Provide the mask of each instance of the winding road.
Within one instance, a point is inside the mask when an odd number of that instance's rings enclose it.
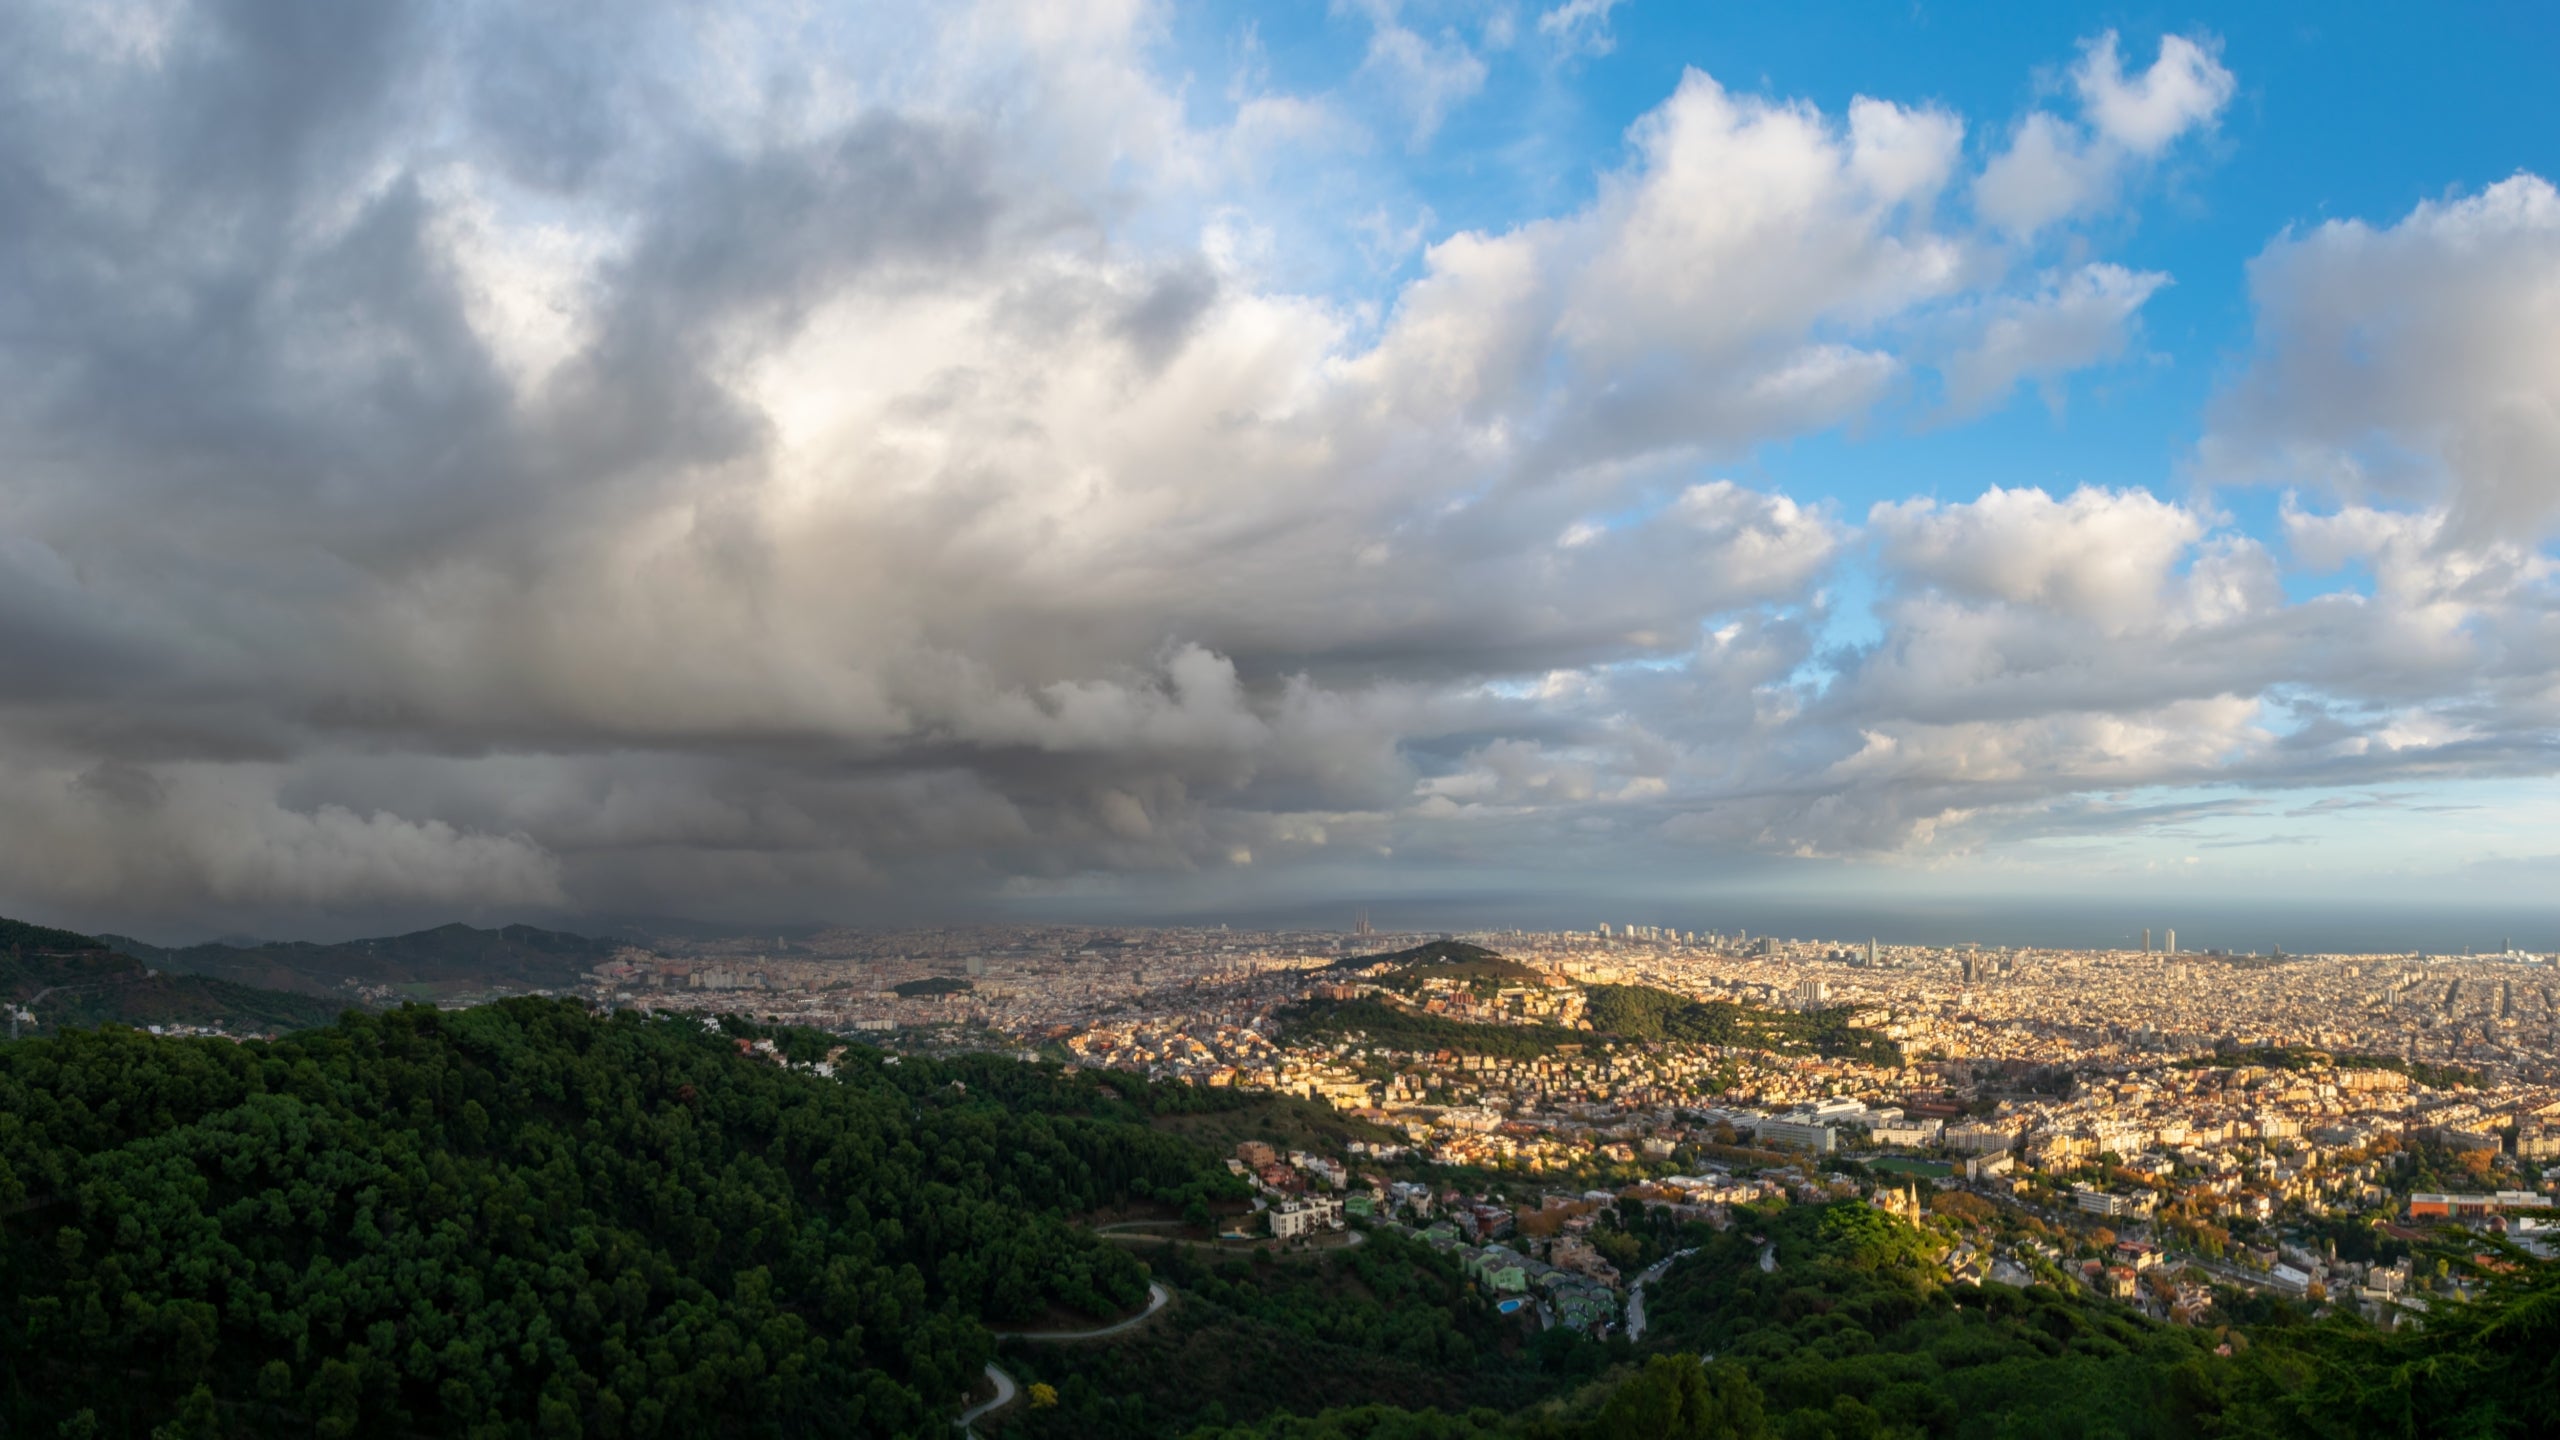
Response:
[[[1012,1377],[993,1362],[989,1362],[984,1369],[985,1376],[995,1385],[995,1394],[993,1398],[967,1410],[954,1421],[955,1427],[974,1437],[973,1421],[1011,1403],[1017,1397],[1018,1387]]]
[[[1160,1282],[1150,1282],[1149,1303],[1142,1311],[1103,1327],[1076,1331],[994,1331],[999,1338],[1019,1339],[1028,1342],[1070,1342],[1106,1338],[1129,1330],[1147,1321],[1169,1304],[1172,1295]],[[974,1421],[1008,1405],[1018,1397],[1019,1388],[1012,1375],[990,1361],[983,1372],[996,1388],[992,1398],[968,1409],[952,1423],[967,1436],[975,1437]]]
[[[1145,1322],[1164,1308],[1170,1301],[1170,1292],[1159,1282],[1149,1282],[1149,1303],[1144,1310],[1109,1325],[1094,1329],[1075,1331],[994,1331],[1000,1337],[1041,1343],[1078,1341],[1103,1338],[1127,1331]]]
[[[1691,1247],[1674,1252],[1646,1268],[1631,1285],[1626,1311],[1627,1321],[1627,1338],[1632,1342],[1641,1338],[1647,1322],[1644,1304],[1644,1289],[1651,1282],[1661,1277],[1667,1269],[1681,1259],[1696,1253],[1696,1247]]]

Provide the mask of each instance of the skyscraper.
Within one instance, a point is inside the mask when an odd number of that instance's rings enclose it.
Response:
[[[2165,954],[2174,955],[2178,953],[2175,929],[2171,928],[2164,931],[2164,938],[2163,949]]]
[[[2143,953],[2148,955],[2153,953],[2152,938],[2152,932],[2149,927],[2145,927],[2142,932]]]

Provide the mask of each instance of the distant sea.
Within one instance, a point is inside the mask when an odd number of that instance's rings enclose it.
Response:
[[[1050,919],[1083,923],[1229,924],[1239,929],[1349,930],[1363,910],[1377,931],[1396,933],[1519,929],[1549,931],[1648,925],[1691,931],[1814,940],[2026,948],[2140,948],[2146,925],[2156,947],[2174,930],[2181,951],[2324,953],[2422,952],[2437,955],[2498,952],[2510,945],[2533,953],[2560,953],[2560,905],[2412,905],[2321,900],[2247,902],[2175,899],[1960,897],[1829,903],[1798,898],[1578,899],[1477,895],[1378,897],[1321,908],[1303,905],[1145,913],[1119,905],[1041,907]]]

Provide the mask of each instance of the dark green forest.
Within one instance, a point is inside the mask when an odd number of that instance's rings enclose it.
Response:
[[[1885,1036],[1851,1025],[1848,1010],[1780,1011],[1729,1001],[1702,1001],[1647,986],[1597,985],[1586,987],[1589,1003],[1587,1017],[1595,1030],[1629,1038],[1757,1048],[1787,1053],[1810,1053],[1861,1060],[1884,1067],[1902,1064],[1901,1048]]]
[[[952,977],[930,977],[900,983],[893,987],[898,996],[909,998],[936,996],[970,992],[975,988],[969,980]]]
[[[1183,1300],[1164,1320],[1110,1346],[1064,1346],[1008,1341],[1001,1361],[1026,1383],[1051,1383],[1061,1395],[1057,1407],[1025,1411],[1003,1422],[1008,1440],[1141,1440],[1268,1414],[1370,1404],[1462,1410],[1481,1405],[1518,1406],[1545,1396],[1574,1375],[1565,1359],[1540,1356],[1523,1321],[1496,1315],[1448,1255],[1382,1230],[1355,1250],[1300,1256],[1221,1256],[1182,1246],[1148,1246],[1146,1259]],[[1555,1339],[1599,1350],[1565,1331]]]
[[[1698,1001],[1647,986],[1590,985],[1589,1032],[1542,1024],[1514,1025],[1471,1022],[1417,1011],[1373,999],[1313,1000],[1291,1007],[1284,1018],[1292,1034],[1331,1036],[1364,1035],[1371,1044],[1387,1049],[1422,1052],[1440,1050],[1513,1059],[1533,1059],[1597,1040],[1673,1041],[1855,1058],[1883,1065],[1901,1064],[1901,1048],[1888,1038],[1848,1024],[1848,1011],[1786,1012],[1721,1001]]]
[[[1511,1059],[1533,1059],[1554,1053],[1561,1046],[1583,1046],[1596,1038],[1587,1033],[1549,1025],[1507,1025],[1460,1021],[1367,998],[1340,1001],[1312,1000],[1289,1008],[1283,1015],[1289,1034],[1304,1036],[1344,1036],[1361,1033],[1373,1046],[1400,1051],[1425,1052],[1441,1050]]]
[[[113,1028],[0,1047],[0,1434],[227,1434],[885,1435],[941,1433],[995,1346],[988,1325],[1116,1315],[1144,1301],[1140,1262],[1068,1223],[1068,1215],[1137,1197],[1178,1202],[1229,1196],[1239,1185],[1193,1146],[1148,1128],[1153,1087],[998,1061],[940,1064],[849,1050],[835,1080],[784,1069],[695,1021],[592,1015],[573,1003],[518,999],[457,1014],[411,1007],[269,1042],[166,1040]],[[787,1033],[781,1050],[815,1060],[832,1041]]]

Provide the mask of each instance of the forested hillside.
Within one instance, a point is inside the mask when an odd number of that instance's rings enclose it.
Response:
[[[290,1031],[329,1022],[341,1006],[306,995],[276,992],[209,977],[160,972],[89,937],[0,918],[0,1006],[26,1008],[36,1032],[111,1022],[134,1026],[189,1025],[246,1033]]]
[[[1461,1021],[1365,997],[1351,1000],[1307,1000],[1283,1011],[1285,1032],[1294,1037],[1336,1038],[1359,1034],[1376,1049],[1422,1052],[1440,1050],[1513,1059],[1532,1059],[1553,1053],[1561,1045],[1581,1046],[1594,1038],[1586,1033],[1545,1024],[1513,1025]]]
[[[572,1003],[520,999],[457,1014],[409,1007],[266,1043],[164,1040],[110,1028],[0,1049],[0,1434],[357,1434],[824,1435],[940,1434],[994,1347],[987,1323],[1115,1314],[1143,1300],[1142,1265],[1067,1223],[1068,1214],[1131,1198],[1224,1195],[1237,1184],[1199,1150],[1142,1123],[1159,1099],[1186,1105],[1192,1096],[991,1060],[945,1066],[851,1051],[835,1080],[787,1068],[691,1021],[594,1016]],[[781,1048],[812,1061],[830,1042],[799,1033]]]
[[[452,924],[407,934],[334,943],[272,942],[247,945],[212,943],[169,948],[113,934],[100,938],[114,948],[163,969],[215,977],[254,986],[346,1000],[348,982],[389,988],[397,998],[424,1001],[483,996],[493,989],[566,989],[577,984],[587,970],[614,954],[619,942],[520,925],[486,929]]]
[[[1380,1231],[1355,1250],[1290,1257],[1218,1255],[1179,1245],[1156,1245],[1144,1251],[1159,1278],[1179,1288],[1184,1303],[1164,1321],[1111,1346],[1007,1345],[1003,1361],[1027,1383],[1052,1384],[1060,1403],[1006,1420],[1006,1434],[1021,1440],[1144,1440],[1238,1419],[1375,1403],[1460,1412],[1483,1405],[1512,1409],[1551,1394],[1576,1377],[1573,1352],[1604,1349],[1566,1329],[1547,1332],[1543,1348],[1512,1317],[1498,1316],[1455,1259],[1391,1231]]]
[[[1782,1011],[1728,1001],[1701,1001],[1652,987],[1631,985],[1595,985],[1587,987],[1589,1020],[1594,1030],[1635,1039],[1662,1039],[1703,1044],[1747,1046],[1786,1053],[1810,1053],[1860,1059],[1877,1065],[1898,1066],[1902,1061],[1901,1048],[1885,1036],[1850,1025],[1848,1010]]]
[[[1372,998],[1303,1001],[1287,1010],[1284,1021],[1292,1035],[1334,1037],[1360,1033],[1375,1047],[1408,1051],[1444,1050],[1512,1059],[1536,1058],[1601,1038],[1747,1047],[1782,1053],[1811,1053],[1859,1059],[1881,1065],[1900,1065],[1900,1046],[1881,1034],[1850,1025],[1847,1011],[1791,1012],[1721,1001],[1700,1001],[1646,986],[1589,985],[1588,1032],[1549,1024],[1505,1024],[1459,1020]]]

